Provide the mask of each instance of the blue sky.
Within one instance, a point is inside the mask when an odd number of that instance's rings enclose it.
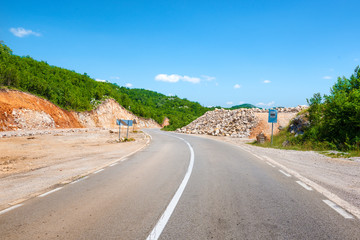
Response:
[[[218,105],[226,107],[246,102],[262,107],[303,105],[316,92],[327,94],[339,75],[349,77],[360,62],[360,18],[358,12],[360,1],[306,1],[210,1],[173,1],[169,0],[145,1],[62,1],[58,2],[46,1],[12,1],[4,0],[1,5],[0,26],[0,38],[19,56],[29,55],[36,59],[81,73],[85,72],[93,78],[110,81],[120,85],[153,90],[167,95],[171,94],[198,102],[205,106],[213,106]]]

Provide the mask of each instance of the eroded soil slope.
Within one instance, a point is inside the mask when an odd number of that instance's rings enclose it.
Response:
[[[28,93],[20,92],[22,91],[6,90],[2,89],[0,92],[0,131],[25,130],[50,129],[63,128],[92,128],[97,127],[112,128],[116,127],[116,119],[127,119],[132,120],[136,119],[137,125],[136,127],[141,128],[147,127],[156,128],[161,126],[151,119],[144,119],[136,116],[121,106],[114,99],[107,99],[94,110],[86,112],[72,112],[64,110],[50,102],[46,100]]]
[[[18,91],[8,90],[0,90],[0,131],[6,131],[24,129],[22,130],[40,129],[63,128],[79,128],[83,127],[71,112],[62,109],[48,101],[30,94]]]

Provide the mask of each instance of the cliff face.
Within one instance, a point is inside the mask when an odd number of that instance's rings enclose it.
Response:
[[[153,120],[144,119],[136,116],[119,105],[116,101],[109,99],[100,104],[95,110],[88,112],[72,112],[64,110],[48,101],[28,93],[11,90],[0,90],[0,131],[23,130],[51,129],[60,128],[86,128],[99,127],[112,128],[116,127],[116,119],[136,119],[138,123],[136,127],[161,127]]]
[[[136,120],[137,124],[137,127],[142,128],[155,128],[161,126],[152,119],[147,119],[141,118],[133,114],[120,105],[113,99],[107,99],[94,110],[87,112],[73,112],[74,115],[82,125],[88,128],[98,127],[113,128],[117,127],[116,123],[116,119]]]

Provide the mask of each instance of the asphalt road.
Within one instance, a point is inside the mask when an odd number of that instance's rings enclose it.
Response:
[[[317,192],[308,190],[297,183],[298,179],[287,176],[274,167],[238,147],[222,142],[191,136],[160,132],[159,130],[147,130],[153,139],[150,145],[127,159],[72,184],[61,186],[53,192],[26,201],[19,207],[0,214],[0,239],[147,239],[155,228],[159,239],[360,239],[360,222],[356,217],[346,218],[325,203],[326,198]],[[158,232],[159,223],[164,225],[163,232]],[[193,156],[193,168],[190,164]],[[185,181],[185,175],[191,176]],[[180,198],[174,202],[176,195]],[[168,221],[162,222],[167,217]]]

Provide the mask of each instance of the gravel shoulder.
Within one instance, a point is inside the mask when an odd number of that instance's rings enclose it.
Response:
[[[203,137],[226,142],[237,145],[257,155],[270,157],[273,160],[305,177],[319,185],[351,204],[360,210],[360,162],[341,158],[331,158],[312,151],[304,151],[284,150],[259,147],[247,144],[245,144],[254,140],[237,138],[212,136],[206,135],[197,135],[195,136]]]
[[[148,137],[143,132],[129,133],[129,137],[134,138],[134,142],[117,143],[118,130],[100,129],[61,129],[63,130],[29,131],[2,132],[4,137],[0,138],[0,210],[6,208],[35,196],[57,186],[65,184],[82,177],[113,163],[147,145],[149,141]]]

